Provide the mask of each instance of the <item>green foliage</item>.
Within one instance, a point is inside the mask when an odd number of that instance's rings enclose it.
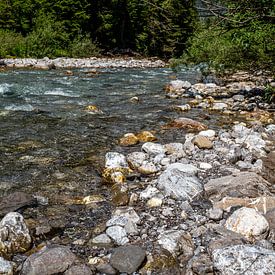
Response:
[[[265,87],[264,94],[264,100],[269,103],[273,102],[274,104],[275,102],[275,87],[269,86],[271,85],[269,85]]]

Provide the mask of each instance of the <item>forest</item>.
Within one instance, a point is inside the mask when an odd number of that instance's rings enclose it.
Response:
[[[237,1],[229,0],[220,1],[210,0],[89,0],[0,0],[0,57],[34,57],[39,58],[47,56],[51,58],[60,56],[77,57],[83,57],[126,53],[138,56],[156,56],[166,60],[174,58],[188,64],[206,62],[213,66],[264,67],[274,66],[274,0],[268,0]]]

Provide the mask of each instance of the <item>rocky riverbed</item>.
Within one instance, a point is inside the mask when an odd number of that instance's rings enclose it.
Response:
[[[147,131],[122,133],[117,146],[112,150],[107,152],[99,170],[102,184],[102,188],[110,190],[111,197],[109,203],[100,193],[68,199],[65,193],[62,201],[62,194],[50,194],[50,198],[36,194],[28,194],[26,187],[24,192],[11,192],[0,199],[0,213],[3,218],[0,223],[0,273],[7,274],[186,274],[274,274],[275,266],[275,180],[274,176],[275,160],[275,143],[274,104],[266,102],[262,92],[267,82],[274,88],[272,79],[256,79],[248,75],[249,81],[243,73],[236,78],[232,77],[231,81],[218,83],[191,83],[182,79],[173,80],[164,89],[167,99],[175,99],[170,108],[178,110],[179,116],[163,125],[158,133]],[[161,143],[162,135],[181,135],[182,142]],[[205,110],[205,119],[191,119],[187,113],[194,109]],[[205,122],[212,116],[224,116],[225,125],[210,125]],[[69,206],[70,215],[66,212],[68,224],[64,223],[64,207]],[[55,176],[61,183],[66,174],[56,172]]]

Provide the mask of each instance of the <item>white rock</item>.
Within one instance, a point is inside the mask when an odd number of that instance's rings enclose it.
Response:
[[[144,161],[148,158],[148,155],[142,152],[133,152],[127,155],[127,160],[132,168],[136,169],[141,166]]]
[[[225,226],[227,229],[241,234],[248,238],[249,239],[260,239],[265,237],[268,233],[269,228],[269,224],[265,217],[256,211],[255,209],[251,208],[242,207],[234,212],[227,220]]]
[[[151,198],[151,199],[147,201],[147,206],[151,208],[155,207],[159,207],[161,206],[163,201],[162,200],[162,199],[155,197]]]
[[[216,132],[213,130],[207,130],[199,132],[200,133],[197,135],[202,136],[208,137],[211,141],[212,140],[215,138]]]
[[[205,170],[211,169],[212,167],[212,165],[211,164],[202,162],[202,163],[199,164],[199,168]]]
[[[8,261],[1,257],[0,258],[0,274],[7,275],[12,275],[14,274],[13,270],[14,264],[12,262]]]
[[[181,154],[185,153],[183,151],[183,144],[181,143],[168,143],[170,144],[165,144],[164,146],[167,152],[167,154]]]
[[[106,222],[106,226],[108,227],[113,226],[119,226],[123,227],[127,224],[128,220],[128,218],[124,216],[113,216],[111,219]]]
[[[211,109],[216,110],[218,111],[223,110],[228,108],[228,105],[225,103],[220,102],[216,102],[214,103],[213,104],[213,105]]]
[[[176,169],[185,174],[190,175],[196,175],[198,171],[198,168],[191,164],[175,163],[171,164],[166,168],[166,171],[171,170],[172,170]]]
[[[139,224],[140,218],[136,212],[132,207],[119,207],[121,208],[117,208],[114,212],[113,214],[115,217],[115,215],[119,216],[123,216],[125,217],[137,224],[138,222]]]
[[[274,274],[275,266],[275,251],[266,249],[258,246],[246,245],[235,245],[232,246],[216,249],[212,252],[212,256],[214,267],[218,272],[218,274],[229,275],[239,275],[243,274],[248,275],[253,275]]]
[[[165,154],[166,150],[163,145],[157,143],[147,142],[143,144],[142,149],[142,150],[151,155]]]
[[[174,80],[170,82],[170,85],[172,89],[176,91],[184,89],[187,89],[191,87],[192,86],[190,82],[186,81],[178,80]]]
[[[112,226],[107,228],[106,233],[110,238],[114,240],[116,244],[121,245],[123,245],[129,242],[129,239],[127,238],[127,234],[125,229],[120,226]]]
[[[147,188],[140,193],[140,199],[147,199],[151,198],[156,195],[160,193],[158,189],[156,187],[148,186]]]
[[[101,234],[97,236],[92,239],[92,243],[97,244],[109,244],[111,243],[111,239],[109,238],[107,234]]]
[[[140,167],[139,166],[138,170],[141,174],[150,175],[148,174],[153,174],[159,171],[159,170],[154,163],[148,161],[144,161]]]
[[[108,152],[105,156],[105,167],[108,168],[128,168],[128,164],[125,156],[119,153],[115,152]]]

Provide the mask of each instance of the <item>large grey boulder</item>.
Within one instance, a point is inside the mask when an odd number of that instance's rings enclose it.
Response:
[[[214,269],[218,272],[214,274],[231,275],[243,275],[241,274],[249,275],[253,275],[274,274],[275,266],[275,252],[272,250],[268,250],[261,247],[249,245],[236,245],[218,249],[217,249],[212,252],[212,256],[214,267]]]
[[[199,180],[195,175],[197,168],[191,165],[187,164],[176,163],[168,166],[166,170],[161,174],[158,180],[158,188],[164,191],[165,195],[170,196],[176,199],[183,200],[189,200],[191,201],[202,193],[203,189],[202,185]]]
[[[253,198],[261,196],[261,195],[272,196],[272,195],[268,188],[271,185],[259,175],[253,172],[241,172],[236,174],[215,179],[212,179],[206,183],[204,187],[206,194],[210,200],[214,201],[218,201],[225,197],[246,197]]]
[[[16,253],[25,252],[27,251],[31,244],[31,237],[28,229],[25,223],[22,215],[16,212],[11,212],[6,215],[0,222],[0,256],[9,257]]]
[[[22,270],[20,274],[23,275],[48,275],[60,273],[65,271],[71,266],[72,266],[76,259],[76,256],[72,253],[68,247],[56,245],[57,246],[47,247],[43,248],[42,250],[28,257],[26,261],[24,262]]]
[[[125,245],[127,246],[122,246],[118,248],[116,248],[114,252],[111,256],[110,262],[112,266],[118,270],[120,272],[124,272],[130,274],[138,270],[138,269],[144,260],[146,256],[145,251],[144,249],[138,246],[134,245]]]

